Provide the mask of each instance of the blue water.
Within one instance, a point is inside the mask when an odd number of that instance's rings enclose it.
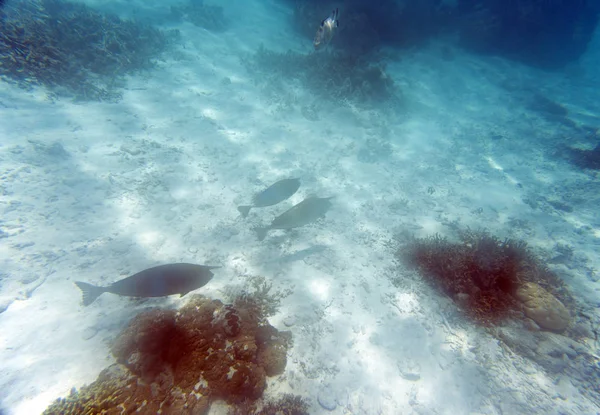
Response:
[[[89,1],[81,2],[4,0],[0,9],[0,414],[37,414],[73,389],[94,382],[101,371],[116,362],[109,347],[134,315],[151,308],[181,308],[191,295],[136,300],[107,293],[85,308],[74,280],[104,286],[158,264],[185,262],[220,266],[211,282],[194,292],[229,303],[243,292],[255,293],[267,282],[274,307],[268,323],[292,334],[284,374],[268,378],[264,402],[292,393],[304,398],[311,414],[600,413],[598,325],[600,321],[598,175],[600,164],[600,33],[597,28],[599,5],[596,1],[488,0],[322,1]],[[551,331],[520,311],[490,329],[466,317],[463,306],[430,284],[396,255],[409,240],[438,234],[454,240],[463,229],[485,229],[501,238],[521,239],[561,282],[570,299],[568,328]],[[331,197],[332,207],[309,225],[271,230],[261,242],[255,232],[309,196]],[[248,205],[256,194],[284,178],[299,178],[301,188],[276,206],[253,209],[242,219],[236,206]],[[321,26],[337,7],[340,19],[324,28],[327,41],[315,51],[314,40]],[[211,415],[227,412],[224,402],[211,402]]]

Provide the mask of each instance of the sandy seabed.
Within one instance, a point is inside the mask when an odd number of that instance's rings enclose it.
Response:
[[[150,306],[180,306],[186,297],[135,301],[106,294],[84,309],[75,279],[103,285],[159,263],[186,262],[222,265],[212,282],[198,292],[218,299],[232,287],[243,290],[252,276],[264,276],[276,289],[293,289],[270,324],[293,332],[294,343],[284,375],[269,379],[268,396],[291,392],[307,397],[313,414],[405,414],[597,413],[599,393],[589,388],[589,379],[544,370],[537,362],[512,351],[492,333],[467,322],[456,306],[395,260],[395,245],[406,235],[452,234],[453,227],[487,228],[494,234],[523,239],[548,259],[556,256],[558,246],[570,246],[575,254],[566,262],[551,264],[595,322],[599,321],[598,280],[593,270],[599,268],[598,180],[592,173],[579,170],[555,153],[561,144],[583,144],[572,127],[532,111],[527,98],[539,93],[565,106],[574,125],[599,127],[597,56],[589,55],[562,73],[546,73],[497,58],[473,56],[456,49],[449,61],[443,44],[434,43],[387,62],[387,71],[401,92],[401,108],[385,104],[370,108],[318,100],[295,84],[288,88],[295,101],[290,107],[266,98],[239,60],[263,43],[272,50],[310,52],[310,41],[296,37],[285,25],[289,10],[256,1],[245,10],[233,9],[236,25],[219,35],[182,23],[182,43],[152,72],[129,78],[123,99],[117,103],[75,103],[65,99],[50,101],[43,90],[24,91],[6,83],[0,84],[0,279],[0,407],[7,414],[29,415],[40,412],[55,399],[94,380],[114,360],[109,350],[110,342],[134,315]],[[251,228],[268,223],[276,215],[311,194],[336,197],[334,205],[323,221],[289,232],[273,231],[260,243]],[[284,177],[300,177],[300,191],[281,205],[252,211],[247,219],[240,218],[235,206],[248,203],[253,193]],[[564,359],[575,361],[578,354],[597,355],[597,344],[582,341],[580,350]],[[301,108],[317,108],[318,117],[306,117]]]

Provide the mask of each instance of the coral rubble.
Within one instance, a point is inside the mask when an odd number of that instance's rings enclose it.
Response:
[[[509,239],[501,240],[483,231],[467,230],[459,233],[460,241],[455,243],[437,235],[428,238],[411,240],[398,254],[404,260],[417,268],[433,285],[438,287],[464,309],[468,315],[478,322],[488,325],[496,324],[521,310],[544,328],[559,331],[564,329],[569,321],[569,311],[562,303],[573,306],[573,300],[565,289],[564,284],[528,250],[525,243]]]
[[[287,393],[285,393],[275,400],[269,400],[266,402],[258,402],[246,401],[232,408],[228,415],[309,415],[309,405],[306,399],[300,396]]]
[[[219,301],[196,295],[180,310],[151,310],[136,316],[119,336],[112,347],[112,351],[118,363],[102,372],[95,382],[64,399],[59,399],[46,410],[45,414],[114,413],[128,413],[142,410],[147,413],[180,414],[201,414],[206,413],[212,401],[219,399],[234,404],[257,400],[261,397],[266,387],[266,377],[282,373],[286,364],[286,354],[291,338],[289,332],[279,332],[273,327],[255,310],[251,309],[251,303],[225,305]]]
[[[125,21],[114,15],[100,13],[82,4],[58,0],[27,0],[14,5],[8,4],[0,12],[0,76],[26,88],[35,85],[42,85],[50,89],[53,94],[67,95],[83,100],[117,100],[120,96],[116,85],[123,75],[151,67],[154,59],[164,52],[176,33],[167,34],[151,27],[130,21]]]

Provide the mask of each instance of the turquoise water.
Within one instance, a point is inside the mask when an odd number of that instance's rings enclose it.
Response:
[[[206,372],[193,373],[194,386],[177,385],[178,374],[156,396],[182,388],[186,400],[205,396],[209,413],[272,413],[270,405],[288,392],[304,399],[309,414],[406,414],[597,413],[600,409],[597,329],[599,296],[598,144],[600,123],[600,36],[596,28],[598,8],[593,2],[492,1],[368,2],[213,1],[41,2],[6,0],[1,7],[0,62],[0,410],[1,414],[41,414],[52,402],[95,381],[101,371],[118,362],[113,347],[133,317],[150,309],[180,310],[197,293],[233,306],[218,306],[207,318],[220,325],[238,311],[242,322],[251,320],[239,302],[246,294],[262,300],[263,321],[284,333],[286,362],[283,372],[267,376],[260,394],[236,394],[254,400],[245,407],[210,383]],[[471,291],[453,291],[405,258],[415,238],[444,237],[459,245],[467,229],[484,229],[496,238],[524,241],[542,270],[534,273],[520,265],[517,284],[507,290],[508,313],[494,302],[484,314],[474,314],[470,304],[492,284],[485,281]],[[151,292],[185,294],[137,299],[135,290],[106,293],[85,307],[76,280],[104,287],[152,267],[173,262],[219,266],[208,283],[177,286],[171,274]],[[526,281],[538,281],[548,294],[546,307],[531,307],[516,290]],[[497,269],[490,245],[465,244],[481,271]],[[292,178],[300,179],[300,187],[265,194],[276,204],[261,207],[257,196],[279,180]],[[285,212],[313,196],[327,198],[327,204]],[[317,31],[327,30],[325,45],[314,48]],[[442,269],[456,263],[458,253],[441,258]],[[336,7],[340,17],[319,29]],[[246,218],[236,207],[255,204]],[[233,330],[227,344],[242,340]],[[564,325],[553,326],[547,319],[564,319]],[[262,228],[270,229],[262,241],[256,234]],[[149,404],[140,413],[156,413]]]

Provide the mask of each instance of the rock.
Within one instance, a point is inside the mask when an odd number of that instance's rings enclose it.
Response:
[[[138,155],[142,152],[141,149],[134,147],[131,145],[127,145],[123,144],[120,149],[122,151],[134,156]]]
[[[568,356],[570,359],[574,359],[578,354],[586,352],[584,346],[569,338],[555,333],[544,333],[540,340],[537,350],[537,354],[547,355],[558,358],[564,355]]]
[[[528,282],[519,287],[516,294],[517,298],[523,303],[526,316],[532,319],[543,329],[558,331],[562,331],[567,327],[570,322],[571,318],[570,314],[566,307],[553,295],[539,285],[535,283]]]
[[[406,359],[398,363],[398,367],[401,375],[404,379],[412,381],[417,381],[420,379],[421,367],[417,362],[412,359]]]
[[[531,359],[535,357],[538,342],[534,334],[523,328],[511,327],[503,327],[498,330],[498,337],[513,351]]]
[[[88,340],[92,338],[96,335],[98,330],[96,328],[92,327],[87,327],[82,333],[82,337],[84,340]]]
[[[333,393],[330,388],[325,388],[320,391],[318,395],[318,402],[320,406],[327,410],[332,411],[336,409],[337,405],[335,397]]]
[[[294,316],[287,316],[283,321],[283,322],[286,327],[290,327],[293,326],[296,322],[296,317]]]
[[[14,302],[15,299],[11,297],[0,297],[0,314],[7,310],[10,305]]]
[[[530,331],[534,331],[536,332],[541,330],[540,326],[533,320],[529,318],[526,318],[524,322],[524,328],[525,328]]]

